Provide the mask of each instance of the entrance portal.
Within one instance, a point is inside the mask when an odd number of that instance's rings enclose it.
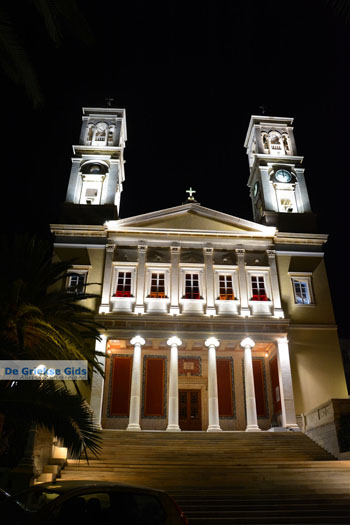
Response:
[[[202,431],[201,414],[201,390],[179,390],[179,425],[181,430],[196,431]]]

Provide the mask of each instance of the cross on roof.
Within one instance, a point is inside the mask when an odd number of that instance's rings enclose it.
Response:
[[[110,97],[106,97],[105,100],[107,107],[111,107],[111,105],[114,100],[113,98],[109,96]]]
[[[188,200],[192,200],[193,201],[195,200],[193,196],[194,193],[196,193],[196,190],[193,190],[190,186],[190,189],[185,191],[187,192],[186,193],[190,194],[189,195]]]

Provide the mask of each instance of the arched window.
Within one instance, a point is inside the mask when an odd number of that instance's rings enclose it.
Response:
[[[92,141],[93,146],[94,145],[104,145],[106,144],[107,136],[107,131],[108,127],[106,123],[104,122],[100,122],[96,124],[95,131]]]
[[[291,148],[289,138],[287,134],[285,132],[282,136],[282,141],[284,150],[284,154],[287,155],[291,155]]]
[[[108,146],[112,146],[114,143],[115,129],[116,129],[114,125],[110,125],[108,131]]]
[[[87,145],[91,145],[93,139],[95,128],[96,127],[92,124],[89,124],[86,131],[85,144]]]
[[[279,155],[284,154],[284,149],[282,143],[282,139],[280,133],[276,131],[270,131],[269,134],[268,138],[269,138],[270,151],[272,155]]]
[[[269,139],[268,134],[265,132],[266,133],[262,133],[262,139],[264,151],[264,153],[270,154]]]

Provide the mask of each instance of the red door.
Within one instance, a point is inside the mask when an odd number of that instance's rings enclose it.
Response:
[[[179,390],[179,425],[181,430],[196,431],[202,431],[201,416],[201,390]]]

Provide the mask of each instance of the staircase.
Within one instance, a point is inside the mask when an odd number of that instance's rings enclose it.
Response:
[[[336,460],[327,452],[301,432],[259,432],[255,433],[237,432],[210,433],[202,432],[167,433],[163,432],[132,432],[104,430],[102,451],[98,459],[90,459],[89,462],[69,460],[65,469],[61,471],[61,479],[72,480],[101,480],[143,485],[167,490],[185,511],[190,524],[217,524],[334,523],[350,523],[350,462]]]

